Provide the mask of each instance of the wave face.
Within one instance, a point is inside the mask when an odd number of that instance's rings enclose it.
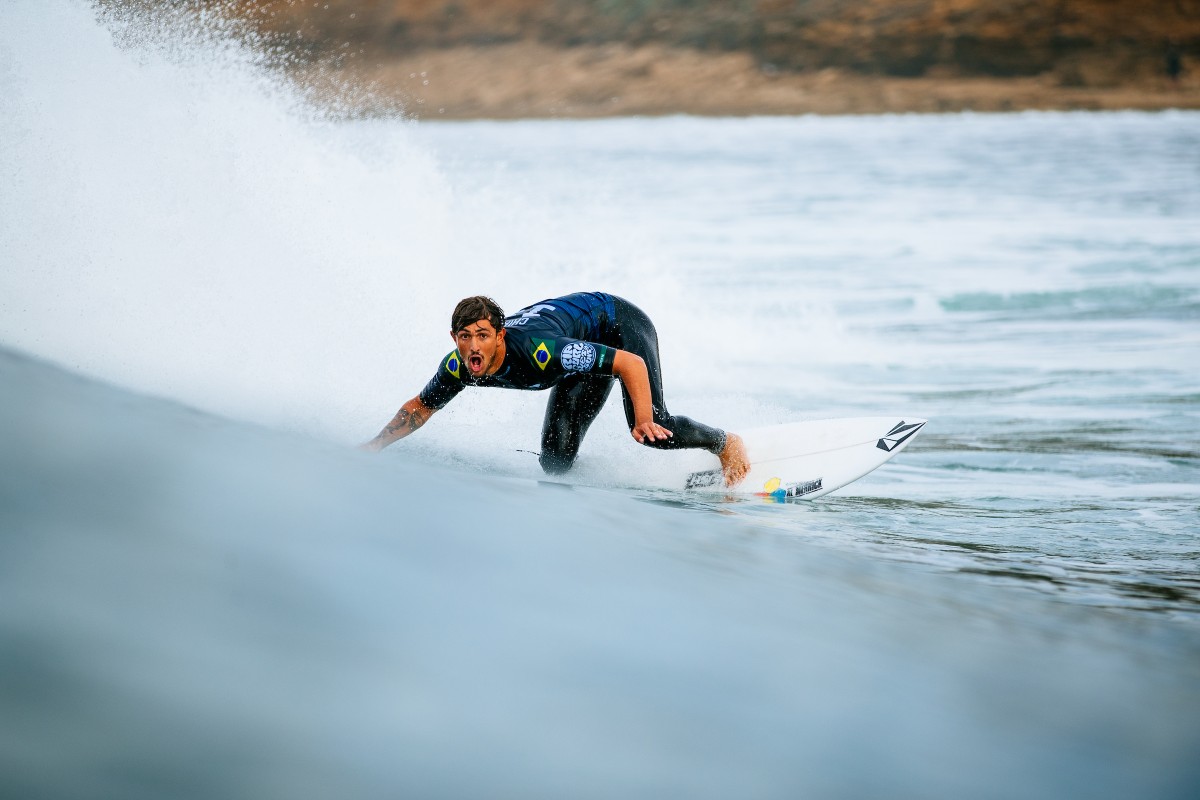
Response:
[[[1200,261],[1200,127],[1195,113],[413,124],[397,119],[335,121],[312,109],[216,22],[163,16],[149,22],[66,0],[9,0],[0,29],[0,768],[22,796],[610,796],[1193,797],[1200,782],[1200,591],[1196,521]],[[611,290],[637,301],[658,323],[671,411],[734,429],[807,418],[894,414],[931,419],[896,461],[819,503],[734,503],[645,489],[672,454],[647,452],[631,442],[615,401],[595,421],[568,486],[540,483],[536,458],[543,394],[466,391],[417,435],[375,458],[352,451],[423,385],[448,349],[448,311],[463,294],[489,293],[509,309],[575,290]]]
[[[1196,683],[1200,644],[1195,628],[1113,616],[1110,611],[1042,600],[974,580],[781,534],[774,519],[652,502],[622,493],[462,472],[365,455],[223,420],[94,382],[0,351],[0,571],[6,600],[0,608],[0,738],[6,786],[20,796],[224,797],[375,796],[612,797],[676,792],[696,797],[946,796],[963,791],[998,797],[1186,797],[1196,785]],[[872,514],[911,518],[912,507],[875,504]]]

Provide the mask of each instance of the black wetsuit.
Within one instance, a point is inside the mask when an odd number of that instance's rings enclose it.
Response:
[[[543,425],[541,463],[546,472],[561,473],[571,468],[585,434],[603,405],[613,385],[612,362],[617,348],[642,357],[648,370],[654,421],[674,434],[670,438],[642,443],[660,449],[702,448],[718,454],[725,447],[725,432],[668,412],[663,397],[658,341],[655,328],[646,314],[623,298],[603,293],[577,293],[536,303],[505,319],[506,357],[498,372],[476,379],[470,377],[457,350],[448,354],[418,398],[430,409],[441,409],[466,386],[498,387],[529,390],[552,388]],[[624,411],[631,430],[635,423],[634,410],[628,392],[623,388]]]

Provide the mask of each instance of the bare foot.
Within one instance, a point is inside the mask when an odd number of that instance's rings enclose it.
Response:
[[[750,468],[750,464],[741,437],[733,433],[727,433],[725,447],[719,455],[727,487],[733,487],[744,479]]]

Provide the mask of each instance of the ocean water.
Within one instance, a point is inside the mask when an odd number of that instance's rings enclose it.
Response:
[[[1192,798],[1200,786],[1200,118],[1192,112],[427,123],[323,117],[265,67],[262,56],[211,28],[146,27],[71,0],[6,0],[0,38],[0,793],[15,796],[803,797]],[[658,324],[670,408],[731,430],[801,419],[882,414],[931,420],[905,453],[866,478],[818,502],[770,505],[639,489],[672,457],[636,446],[614,399],[590,431],[570,486],[541,483],[535,458],[544,394],[469,390],[414,436],[375,457],[356,451],[429,377],[450,345],[448,311],[465,294],[490,293],[508,310],[573,290],[613,290],[642,306]]]

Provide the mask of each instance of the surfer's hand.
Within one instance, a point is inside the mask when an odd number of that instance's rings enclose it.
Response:
[[[650,442],[660,440],[665,440],[673,436],[672,432],[652,421],[647,421],[635,425],[631,431],[632,436],[637,442],[642,443]]]

